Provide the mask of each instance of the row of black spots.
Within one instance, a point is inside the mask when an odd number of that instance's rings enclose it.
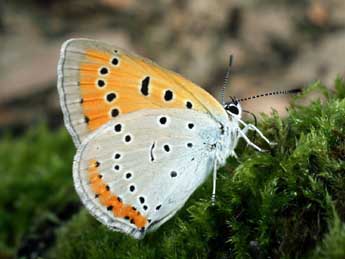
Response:
[[[146,200],[147,199],[143,196],[139,196],[138,198],[139,202],[142,206],[143,210],[147,211],[149,207],[145,204]]]
[[[117,117],[120,113],[120,112],[118,108],[113,108],[108,112],[110,112],[110,116],[113,118]],[[84,117],[84,121],[87,125],[90,121],[90,118],[87,116]]]
[[[123,125],[120,123],[118,123],[114,125],[114,129],[115,133],[121,133],[123,128]]]
[[[120,112],[118,108],[112,108],[110,111],[110,113],[111,117],[115,118],[116,117],[120,114]]]
[[[145,202],[145,197],[143,196],[139,196],[138,199],[140,203],[140,204],[144,204]]]
[[[101,67],[100,67],[99,71],[99,75],[102,76],[107,76],[110,72],[109,68],[105,66]]]
[[[114,125],[114,132],[117,133],[121,133],[123,130],[123,125],[120,123],[118,123]],[[128,144],[132,142],[133,138],[134,137],[130,134],[126,134],[123,139],[123,142],[124,140],[125,144]]]
[[[176,171],[171,171],[170,174],[171,178],[174,178],[178,176],[176,175],[178,175]]]
[[[129,172],[125,172],[124,177],[126,180],[129,180],[133,178],[133,173],[128,171]]]
[[[104,88],[106,85],[106,80],[102,79],[98,79],[96,82],[97,87],[102,88]]]
[[[119,172],[121,170],[121,166],[119,164],[115,164],[114,167],[113,167],[115,172]]]
[[[188,123],[187,126],[188,129],[193,129],[195,125],[194,123]]]
[[[119,59],[117,57],[113,57],[110,62],[111,65],[115,66],[119,65]]]
[[[122,157],[121,153],[115,153],[114,155],[114,159],[117,160],[121,159]]]
[[[150,91],[150,80],[151,80],[150,76],[146,76],[141,82],[140,87],[140,91],[142,95],[147,96],[149,95]],[[168,89],[164,91],[164,93],[163,97],[166,102],[169,102],[173,100],[174,98],[174,93],[172,90]],[[185,106],[186,104],[186,108],[191,109],[193,108],[193,105],[191,101],[186,101]]]
[[[166,127],[168,125],[169,119],[167,116],[159,116],[158,119],[158,124],[162,127]]]
[[[164,93],[164,100],[168,102],[173,100],[174,96],[173,92],[170,90],[166,90]]]
[[[143,94],[141,95],[148,96],[149,94],[150,78],[151,77],[147,76],[141,81],[140,92]],[[174,95],[173,91],[168,89],[169,90],[165,90],[164,95],[164,100],[168,102],[172,101],[174,99]],[[97,86],[101,88],[105,87],[106,85],[106,80],[102,79],[98,79],[97,82]],[[104,67],[100,69],[100,74],[102,75],[106,75],[109,73],[109,69],[105,67]],[[193,108],[193,105],[191,101],[186,101],[185,106],[186,104],[186,108],[191,109]]]
[[[105,97],[106,99],[109,103],[113,102],[116,98],[117,96],[115,92],[110,92],[112,93],[107,93]]]
[[[101,164],[99,161],[96,161],[93,166],[97,168],[99,168]],[[98,178],[101,179],[103,178],[103,175],[99,174],[98,173]],[[98,198],[99,194],[97,194],[96,193],[95,198]],[[91,182],[88,183],[91,184]]]
[[[164,145],[163,146],[163,150],[168,153],[172,150],[171,149],[170,145],[166,144]],[[189,142],[185,145],[189,148],[192,148],[193,147],[193,143]]]
[[[103,66],[99,68],[99,75],[103,76],[107,76],[110,72],[110,70],[107,66]],[[114,57],[110,60],[110,64],[114,66],[118,66],[119,64],[119,59],[116,57]]]
[[[171,146],[168,144],[164,144],[163,146],[163,150],[167,153],[169,153],[171,150]],[[189,148],[192,148],[193,147],[193,143],[189,142],[187,144],[186,142],[186,146]]]
[[[100,76],[106,76],[110,74],[110,69],[108,67],[104,66],[102,66],[101,68],[100,66],[99,72],[98,70]],[[98,87],[103,88],[106,84],[106,80],[102,79],[98,79],[96,84],[97,84]],[[113,57],[110,61],[110,64],[114,66],[117,66],[119,63],[119,59],[117,57]]]
[[[163,150],[168,153],[171,151],[171,148],[169,144],[164,144],[163,146]]]
[[[124,136],[123,140],[125,144],[127,144],[131,143],[133,138],[131,134],[128,134]]]
[[[133,184],[130,184],[128,188],[131,193],[134,193],[136,191],[136,187],[135,184],[131,183]]]

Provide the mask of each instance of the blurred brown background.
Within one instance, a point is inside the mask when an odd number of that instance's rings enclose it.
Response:
[[[320,80],[330,88],[337,74],[345,77],[345,0],[316,1],[294,0],[211,1],[207,0],[178,1],[166,0],[153,1],[119,0],[25,0],[0,1],[0,129],[22,132],[31,126],[45,119],[53,127],[63,125],[56,88],[56,67],[61,43],[72,37],[83,37],[103,40],[151,59],[167,68],[178,72],[205,88],[218,98],[226,69],[230,52],[235,56],[231,87],[227,89],[227,94],[241,97],[278,89],[288,89],[305,85],[315,80]],[[270,111],[272,107],[283,113],[288,104],[289,96],[267,98],[243,104],[246,109],[256,113]]]

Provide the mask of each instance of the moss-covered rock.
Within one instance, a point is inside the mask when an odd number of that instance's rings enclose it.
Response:
[[[52,258],[230,258],[345,258],[345,82],[337,78],[335,91],[329,91],[318,82],[307,88],[304,94],[295,99],[287,117],[282,119],[275,112],[270,116],[265,115],[258,126],[269,139],[278,144],[270,147],[253,135],[249,137],[268,151],[261,153],[256,151],[241,142],[237,150],[240,159],[229,158],[226,166],[220,170],[218,177],[216,206],[211,206],[210,199],[212,185],[211,178],[197,190],[181,211],[174,217],[155,232],[148,234],[144,239],[139,241],[120,233],[112,232],[98,222],[83,209],[73,215],[66,224],[59,224],[55,226],[57,237],[56,241],[52,240],[50,249],[44,256]],[[43,135],[36,133],[34,142],[30,136],[14,141],[9,139],[0,145],[1,160],[11,160],[5,164],[12,174],[5,174],[9,180],[0,182],[1,199],[0,203],[1,219],[6,219],[5,232],[1,232],[0,243],[9,251],[16,251],[24,234],[28,232],[32,223],[45,214],[59,219],[59,210],[68,204],[75,202],[75,195],[72,191],[71,165],[74,149],[64,133],[48,133],[43,130]],[[298,104],[305,95],[316,91],[324,94],[323,101],[318,100],[304,106]],[[8,207],[18,203],[22,206],[18,213]],[[16,187],[24,194],[18,199]],[[13,190],[13,194],[5,194],[7,189]]]

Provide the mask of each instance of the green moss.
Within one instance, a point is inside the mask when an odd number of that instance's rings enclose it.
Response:
[[[330,224],[330,230],[325,236],[322,242],[315,250],[311,257],[315,259],[323,258],[332,259],[344,258],[345,252],[345,224],[342,223],[335,210],[334,211],[333,220]]]
[[[309,86],[303,95],[295,99],[287,117],[282,120],[275,111],[271,116],[264,115],[258,126],[269,139],[278,143],[270,148],[260,139],[252,134],[249,138],[268,151],[260,153],[247,146],[242,140],[237,150],[240,159],[229,158],[226,166],[219,171],[217,186],[217,201],[215,206],[210,206],[210,196],[212,188],[211,178],[196,191],[184,207],[174,217],[155,232],[149,234],[142,240],[137,241],[123,234],[111,232],[93,218],[83,209],[57,231],[57,240],[52,245],[46,256],[50,258],[269,258],[345,258],[345,163],[345,82],[337,78],[335,91],[329,91],[319,83]],[[27,197],[32,200],[22,211],[23,215],[15,215],[20,227],[10,220],[11,214],[5,211],[1,218],[7,217],[7,234],[14,230],[12,237],[16,242],[1,241],[8,247],[18,243],[18,239],[28,228],[25,224],[35,221],[41,210],[56,215],[56,204],[67,204],[69,199],[75,200],[75,194],[71,190],[72,179],[70,167],[74,149],[64,133],[44,133],[36,134],[37,141],[20,140],[14,141],[17,148],[12,147],[12,140],[7,140],[6,149],[10,148],[11,152],[0,151],[15,161],[6,164],[8,168],[13,167],[15,178],[23,178],[13,182],[26,187]],[[311,92],[323,93],[323,101],[317,100],[303,106],[298,104]],[[22,153],[21,149],[26,150],[21,156],[30,157],[17,163],[10,154],[13,152]],[[44,184],[38,185],[43,170],[45,177],[51,177]],[[29,151],[28,142],[37,144],[33,152]],[[7,203],[13,201],[14,194],[8,196]],[[30,169],[32,179],[24,174]],[[0,185],[2,191],[11,185]],[[46,195],[49,190],[53,197]],[[52,140],[55,144],[47,145]],[[62,156],[69,158],[63,161]],[[0,203],[3,209],[5,203]]]
[[[1,174],[0,189],[0,255],[13,255],[25,241],[23,238],[34,229],[48,220],[57,223],[59,219],[56,215],[63,212],[66,205],[73,201],[78,201],[74,193],[71,178],[71,165],[74,152],[70,138],[64,129],[57,132],[50,132],[44,127],[40,127],[27,133],[25,136],[18,139],[8,136],[1,140],[0,145],[0,170]]]

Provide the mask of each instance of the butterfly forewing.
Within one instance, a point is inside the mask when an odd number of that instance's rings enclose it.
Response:
[[[83,39],[73,39],[66,42],[62,47],[58,69],[58,86],[61,104],[64,114],[65,123],[77,147],[87,135],[112,119],[127,113],[145,109],[162,109],[175,108],[190,109],[216,116],[220,115],[226,117],[224,110],[220,104],[207,92],[190,81],[175,73],[161,67],[151,61],[129,53],[111,45],[98,41]]]
[[[215,156],[214,144],[219,140],[220,131],[219,126],[209,115],[191,110],[184,111],[180,109],[162,109],[158,110],[146,110],[125,114],[109,122],[94,133],[88,136],[79,149],[75,159],[74,170],[74,180],[77,191],[86,207],[103,223],[110,227],[120,231],[128,233],[137,238],[142,237],[146,231],[158,227],[173,215],[186,201],[193,192],[205,179],[212,167]]]

